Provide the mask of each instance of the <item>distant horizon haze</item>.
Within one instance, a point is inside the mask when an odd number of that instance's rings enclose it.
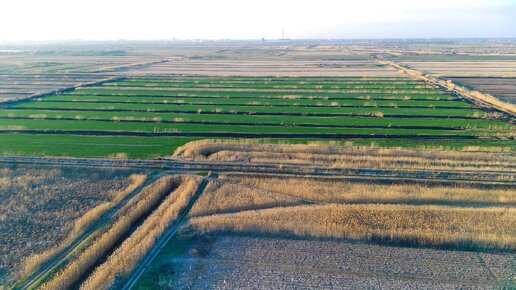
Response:
[[[281,39],[284,32],[284,38],[305,40],[312,39],[356,39],[493,38],[516,38],[516,0],[436,0],[429,2],[402,0],[383,1],[375,0],[365,0],[357,2],[326,0],[315,1],[301,0],[296,1],[288,0],[237,1],[233,0],[209,1],[200,0],[180,1],[149,0],[145,1],[55,0],[44,1],[28,0],[1,0],[0,8],[0,41],[7,42],[29,41],[98,40],[198,40],[238,40]]]

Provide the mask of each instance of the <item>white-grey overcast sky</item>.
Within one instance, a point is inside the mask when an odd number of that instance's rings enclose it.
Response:
[[[516,0],[434,0],[430,1],[408,0],[357,0],[351,1],[335,0],[262,0],[258,1],[232,0],[191,0],[185,1],[148,0],[142,1],[120,0],[0,0],[0,41],[34,41],[74,39],[95,40],[124,39],[128,40],[179,39],[239,39],[280,38],[283,27],[286,37],[293,39],[306,38],[421,38],[516,37]]]

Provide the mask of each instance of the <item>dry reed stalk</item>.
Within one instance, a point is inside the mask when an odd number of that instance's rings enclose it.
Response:
[[[178,218],[180,214],[187,206],[194,194],[200,183],[200,179],[189,177],[178,177],[176,182],[180,183],[179,187],[164,200],[161,204],[130,237],[123,242],[104,263],[95,269],[85,282],[81,285],[81,289],[108,289],[114,282],[117,277],[126,277],[137,267],[139,263],[152,248],[155,243],[172,223]]]
[[[244,186],[279,193],[313,201],[347,203],[416,203],[425,202],[448,203],[477,203],[516,204],[516,190],[509,188],[502,189],[478,188],[463,186],[432,186],[417,184],[377,184],[371,183],[367,184],[336,180],[329,178],[316,178],[290,177],[286,178],[276,177],[256,177],[233,175],[222,175],[218,178],[224,181],[238,185],[236,188]]]
[[[228,232],[262,234],[275,234],[299,237],[330,238],[341,238],[363,240],[379,240],[408,243],[418,245],[471,247],[516,250],[516,228],[510,225],[516,224],[516,208],[462,208],[442,206],[375,205],[332,205],[317,205],[286,207],[217,215],[195,218],[190,221],[189,226],[202,233],[215,232]]]

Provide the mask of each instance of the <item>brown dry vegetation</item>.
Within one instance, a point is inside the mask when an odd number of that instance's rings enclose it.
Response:
[[[201,140],[188,143],[176,150],[175,155],[183,157],[188,160],[242,162],[278,164],[294,164],[321,165],[336,168],[376,168],[409,169],[453,169],[481,171],[509,171],[516,172],[516,155],[509,153],[465,152],[438,150],[421,150],[394,148],[392,149],[348,146],[333,146],[314,143],[306,145],[302,144],[291,145],[287,144],[259,144],[252,140],[231,141],[217,140]]]
[[[107,261],[98,267],[81,286],[81,289],[107,289],[111,287],[116,278],[126,277],[136,268],[138,264],[152,248],[157,240],[174,221],[178,218],[180,214],[187,206],[191,199],[194,195],[200,183],[200,179],[186,176],[184,177],[177,177],[177,182],[181,183],[178,188],[163,201],[156,211],[152,213],[138,229],[109,257]]]
[[[268,189],[263,189],[253,188],[243,184],[234,184],[215,180],[209,182],[201,197],[197,201],[192,208],[189,216],[194,217],[220,213],[235,212],[239,211],[272,207],[292,205],[298,205],[302,203],[301,199],[288,195],[284,195],[268,191]]]
[[[512,188],[495,189],[489,188],[477,188],[465,186],[434,186],[418,184],[393,184],[357,183],[330,178],[289,178],[258,176],[222,175],[220,179],[227,182],[234,183],[235,195],[239,188],[248,187],[264,190],[319,202],[352,203],[421,203],[425,202],[446,203],[480,203],[516,205],[516,189]],[[217,206],[209,204],[206,208],[213,208]]]
[[[142,174],[134,174],[129,176],[130,184],[125,189],[109,193],[110,199],[107,201],[100,204],[88,211],[77,220],[74,222],[74,226],[71,234],[58,246],[47,251],[32,256],[26,259],[24,263],[24,274],[27,275],[33,272],[56,253],[65,247],[74,239],[82,233],[92,224],[99,219],[102,215],[130,193],[134,191],[145,182],[147,176]]]
[[[159,179],[152,184],[146,187],[138,194],[136,198],[123,208],[119,212],[117,220],[103,233],[94,240],[84,249],[67,265],[50,280],[41,287],[43,289],[67,289],[79,280],[102,257],[125,235],[130,231],[135,222],[145,215],[162,199],[179,185],[179,179],[172,176],[166,176]]]
[[[83,168],[68,167],[18,166],[3,165],[0,169],[0,232],[0,285],[8,285],[19,278],[23,271],[23,262],[30,257],[34,257],[29,264],[46,257],[37,255],[55,247],[73,233],[81,230],[92,216],[81,218],[84,214],[94,210],[98,206],[110,201],[113,193],[122,192],[133,185],[134,180],[128,178],[133,171],[124,170]]]
[[[277,234],[298,237],[339,238],[401,242],[419,245],[438,245],[471,246],[477,247],[516,250],[516,228],[509,226],[516,224],[516,208],[462,208],[442,206],[375,205],[332,205],[317,205],[286,207],[217,215],[195,218],[190,221],[189,226],[202,233],[215,232],[229,232],[261,234]]]

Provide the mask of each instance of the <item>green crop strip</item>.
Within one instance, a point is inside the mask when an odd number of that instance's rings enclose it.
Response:
[[[141,79],[127,79],[27,101],[22,101],[3,105],[0,111],[0,151],[4,154],[92,157],[126,156],[130,158],[149,158],[168,155],[177,147],[191,140],[245,136],[271,143],[308,143],[319,140],[348,144],[370,146],[460,149],[466,146],[478,146],[496,151],[512,150],[516,145],[509,137],[513,137],[514,125],[492,118],[497,116],[478,109],[457,97],[446,94],[420,81],[404,78],[308,78],[214,77],[174,77],[169,79],[156,77]]]
[[[0,110],[0,117],[7,118],[21,118],[44,119],[48,118],[59,119],[74,119],[81,120],[85,119],[118,121],[123,120],[132,121],[130,120],[156,122],[166,121],[177,122],[224,122],[228,123],[241,122],[246,122],[252,124],[270,123],[281,124],[287,126],[293,126],[301,124],[324,125],[375,126],[392,127],[401,127],[405,126],[418,127],[469,128],[504,129],[514,129],[514,126],[504,122],[496,120],[476,119],[455,119],[451,118],[443,119],[389,118],[363,117],[359,118],[355,117],[325,117],[303,116],[274,116],[252,115],[193,114],[181,113],[137,112],[75,111],[43,110]]]
[[[374,107],[378,106],[385,107],[396,107],[400,106],[407,107],[449,107],[468,108],[472,106],[467,103],[459,101],[422,101],[402,100],[396,101],[374,100],[375,101],[365,100],[327,101],[328,100],[290,99],[249,100],[245,101],[225,98],[190,98],[186,97],[178,98],[160,98],[160,99],[145,97],[135,97],[129,98],[122,96],[104,96],[100,97],[96,96],[85,96],[57,95],[39,99],[42,101],[71,101],[94,102],[115,102],[122,103],[129,102],[152,103],[178,103],[176,104],[186,103],[197,104],[195,103],[208,104],[255,105],[272,106],[276,105],[289,106],[332,106],[336,107],[341,106],[359,106]]]
[[[125,132],[166,133],[237,133],[276,134],[317,134],[368,135],[405,135],[436,136],[504,136],[501,132],[493,130],[471,130],[453,131],[429,129],[395,129],[387,128],[383,129],[367,128],[347,128],[309,127],[290,127],[255,125],[232,125],[192,124],[176,123],[178,124],[158,123],[116,122],[102,122],[83,120],[78,121],[58,120],[40,120],[2,119],[0,122],[0,130],[15,131],[33,130],[44,131],[102,131]]]
[[[302,114],[311,115],[311,114],[364,115],[403,116],[401,115],[414,116],[422,116],[429,117],[433,116],[454,117],[484,117],[485,113],[477,110],[459,109],[403,108],[360,108],[316,107],[287,107],[259,106],[255,107],[245,106],[211,105],[184,105],[162,104],[130,104],[108,103],[84,103],[62,102],[28,102],[15,104],[10,107],[15,108],[41,108],[64,109],[108,110],[128,110],[153,111],[197,112],[233,113],[238,112],[250,114],[257,113],[268,114],[266,113],[282,114],[286,115],[291,114]]]
[[[88,157],[111,157],[121,153],[127,154],[127,158],[136,158],[145,159],[171,155],[176,148],[191,141],[197,140],[200,138],[166,137],[135,137],[113,136],[87,136],[59,134],[0,134],[0,154],[5,155],[30,156],[63,156],[83,158]],[[516,150],[516,144],[510,140],[492,140],[488,139],[472,140],[451,139],[436,140],[414,139],[380,139],[367,140],[355,139],[349,139],[329,141],[321,141],[322,144],[335,144],[360,146],[425,148],[459,150],[469,146],[477,146],[482,147],[489,151],[499,151]],[[263,139],[261,143],[301,144],[305,144],[317,141],[317,139],[301,139]]]
[[[378,94],[362,93],[338,93],[316,92],[309,93],[295,92],[281,93],[283,92],[250,92],[244,91],[240,92],[220,91],[192,91],[188,92],[166,91],[155,90],[153,91],[146,90],[108,89],[100,89],[96,88],[80,89],[64,94],[67,95],[94,95],[123,96],[127,97],[136,96],[171,97],[177,96],[182,97],[193,97],[236,98],[267,98],[290,99],[354,99],[363,99],[367,100],[376,99],[403,100],[457,100],[457,98],[449,95],[440,94],[435,92],[432,94],[422,94],[414,93],[410,94],[400,93]]]

